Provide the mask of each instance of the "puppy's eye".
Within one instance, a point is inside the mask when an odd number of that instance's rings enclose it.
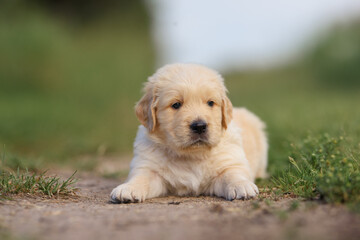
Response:
[[[214,101],[208,101],[207,104],[211,107],[215,106],[214,105]]]
[[[179,102],[177,102],[175,103],[171,106],[173,109],[179,109],[181,107],[181,103]]]

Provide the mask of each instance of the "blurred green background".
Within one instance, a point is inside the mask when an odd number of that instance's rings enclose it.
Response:
[[[94,0],[85,1],[7,0],[1,1],[0,14],[0,142],[2,150],[18,156],[42,160],[46,163],[69,163],[81,156],[104,155],[118,156],[131,154],[133,141],[139,124],[132,109],[141,95],[142,84],[155,70],[155,53],[150,32],[151,21],[143,1],[123,1],[105,0],[100,3]],[[256,113],[267,123],[270,142],[270,173],[286,166],[290,145],[310,134],[326,133],[349,136],[354,147],[359,148],[360,126],[360,20],[351,23],[336,25],[304,51],[302,58],[276,68],[228,73],[224,76],[234,106],[245,106]]]
[[[94,154],[100,147],[109,152],[130,152],[132,146],[131,139],[135,136],[137,121],[133,113],[133,107],[141,92],[142,83],[153,70],[154,55],[149,34],[149,19],[141,1],[122,1],[120,5],[117,1],[103,1],[100,5],[93,1],[6,1],[0,9],[0,140],[10,151],[35,157],[43,156],[49,159],[57,159],[84,154]]]

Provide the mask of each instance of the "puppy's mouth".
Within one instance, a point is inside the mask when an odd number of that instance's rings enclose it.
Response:
[[[194,138],[188,143],[186,147],[196,147],[209,146],[210,144],[208,140],[206,139],[208,138],[201,137],[197,137],[199,138]]]

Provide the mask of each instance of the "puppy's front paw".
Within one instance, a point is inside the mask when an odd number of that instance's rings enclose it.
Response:
[[[231,201],[235,199],[247,199],[255,197],[259,192],[259,191],[256,185],[252,182],[248,180],[242,180],[237,182],[228,184],[225,190],[224,195],[226,199]]]
[[[146,196],[146,192],[138,187],[136,188],[127,183],[120,185],[112,190],[111,195],[110,193],[111,202],[116,203],[131,203],[142,202],[144,201]]]

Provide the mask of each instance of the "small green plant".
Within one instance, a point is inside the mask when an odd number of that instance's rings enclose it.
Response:
[[[46,176],[46,171],[40,174],[34,173],[29,172],[28,169],[21,169],[18,167],[16,171],[14,171],[6,165],[5,158],[5,151],[3,151],[2,156],[0,163],[0,199],[5,197],[10,194],[28,193],[35,194],[42,194],[50,196],[66,195],[74,193],[76,189],[74,186],[77,180],[74,177],[76,171],[68,178],[66,180],[62,180],[56,176]]]
[[[292,201],[289,207],[289,211],[294,211],[299,208],[299,204],[300,205],[298,200],[293,200],[295,201]]]
[[[38,175],[35,173],[31,173],[27,171],[22,172],[18,171],[15,173],[2,171],[0,175],[0,196],[5,196],[9,194],[29,193],[34,194],[42,194],[50,196],[66,195],[74,193],[76,188],[72,186],[76,183],[76,179],[74,177],[76,171],[67,180],[62,180],[58,177],[54,176],[46,176],[44,172]]]
[[[308,199],[320,198],[330,203],[356,203],[360,202],[360,170],[359,161],[350,149],[349,143],[346,142],[343,137],[332,137],[327,134],[324,134],[319,137],[308,137],[298,145],[293,145],[293,151],[289,157],[290,165],[286,170],[276,174],[272,179],[275,186],[284,192],[290,192],[298,196]]]
[[[257,209],[261,208],[260,207],[260,202],[261,201],[257,200],[252,202],[252,206],[254,210]]]

